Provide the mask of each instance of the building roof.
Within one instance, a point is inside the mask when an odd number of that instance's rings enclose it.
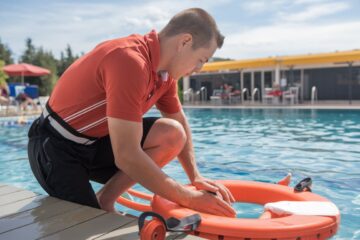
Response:
[[[202,72],[222,71],[229,70],[235,70],[251,68],[251,69],[258,68],[262,68],[275,67],[278,63],[282,66],[310,65],[322,64],[341,63],[357,61],[360,61],[360,50],[354,50],[350,51],[339,51],[331,53],[312,54],[304,55],[282,56],[263,58],[244,60],[227,61],[215,62],[206,63],[203,67],[201,71]]]

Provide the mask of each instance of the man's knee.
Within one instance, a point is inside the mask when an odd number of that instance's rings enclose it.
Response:
[[[164,118],[163,121],[164,125],[163,123],[162,129],[164,136],[163,140],[163,144],[172,149],[182,149],[184,146],[187,140],[187,136],[182,124],[177,121],[172,119]]]

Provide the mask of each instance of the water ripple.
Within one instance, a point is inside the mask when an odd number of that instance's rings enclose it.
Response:
[[[360,233],[358,224],[360,220],[360,111],[333,110],[245,109],[241,110],[229,109],[184,109],[192,129],[195,151],[198,167],[205,177],[216,179],[232,179],[253,180],[272,183],[282,178],[289,172],[293,173],[293,185],[305,177],[313,177],[313,191],[333,201],[340,209],[342,216],[340,230],[334,239],[360,239]],[[0,126],[0,181],[14,184],[38,192],[43,192],[32,175],[27,158],[26,148],[27,140],[26,134],[29,126],[20,127]],[[167,174],[183,183],[188,183],[188,179],[184,171],[178,170],[182,167],[178,161],[173,161],[163,169]],[[240,205],[236,207],[241,217],[255,217],[262,208],[257,206],[249,209]],[[157,111],[151,110],[148,116],[160,116]],[[99,185],[94,184],[95,189],[100,189]]]

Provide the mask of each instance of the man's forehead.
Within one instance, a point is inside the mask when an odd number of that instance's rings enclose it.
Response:
[[[208,53],[211,55],[210,58],[216,50],[218,46],[217,47],[217,43],[215,39],[212,39],[212,41],[210,41],[210,43],[207,48],[206,47]]]
[[[216,47],[210,45],[209,47],[205,48],[202,49],[201,54],[204,57],[208,58],[212,57],[212,56],[216,50],[217,48],[217,46],[214,46]]]
[[[216,51],[217,47],[217,43],[213,41],[211,41],[210,44],[205,45],[207,46],[201,47],[198,49],[200,50],[202,54],[211,54]]]

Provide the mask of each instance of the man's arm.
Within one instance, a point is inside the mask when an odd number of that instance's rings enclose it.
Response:
[[[200,173],[197,167],[196,162],[193,146],[192,140],[192,136],[190,126],[184,113],[182,109],[178,113],[172,114],[168,114],[164,112],[161,112],[162,116],[176,120],[182,124],[186,133],[187,137],[187,141],[182,151],[178,156],[178,158],[188,176],[190,181],[197,189],[202,190],[206,190],[212,192],[217,192],[218,196],[222,198],[229,203],[236,202],[230,191],[224,186],[211,180],[204,178]]]
[[[116,166],[124,172],[135,181],[152,191],[172,201],[174,201],[184,205],[188,205],[189,199],[186,199],[188,190],[180,184],[175,181],[161,171],[161,170],[147,154],[141,149],[140,142],[142,134],[142,123],[134,122],[108,117],[109,130]]]
[[[234,216],[235,212],[226,202],[219,198],[215,197],[211,194],[205,192],[192,190],[178,183],[161,171],[161,170],[147,154],[141,149],[140,142],[142,135],[142,124],[137,122],[128,121],[109,117],[108,120],[109,130],[116,166],[132,179],[151,191],[171,201],[176,202],[182,205],[199,211],[206,212],[218,215],[230,216]]]
[[[187,141],[183,149],[178,156],[178,158],[184,169],[191,183],[196,179],[196,178],[201,176],[196,164],[195,156],[193,148],[192,137],[191,130],[188,122],[183,110],[181,110],[177,113],[173,114],[168,114],[164,112],[161,112],[162,116],[176,120],[181,123],[184,129],[187,136]]]

